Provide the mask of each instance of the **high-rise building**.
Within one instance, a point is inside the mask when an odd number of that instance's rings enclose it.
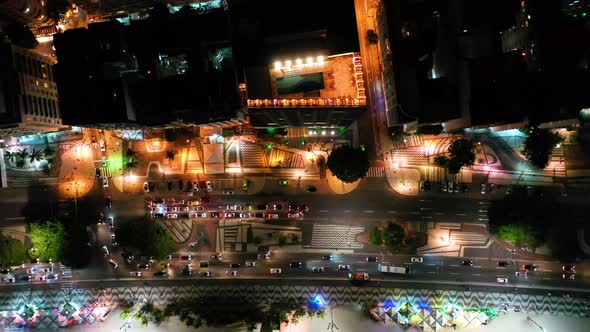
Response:
[[[0,47],[0,98],[0,137],[16,137],[31,134],[55,131],[63,128],[57,90],[53,60],[30,50],[18,47],[4,42]]]

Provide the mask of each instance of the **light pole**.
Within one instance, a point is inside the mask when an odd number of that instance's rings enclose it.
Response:
[[[79,186],[83,186],[85,185],[84,183],[80,183],[77,181],[73,182],[72,181],[71,185],[75,190],[74,205],[75,203],[75,220],[77,224],[78,222],[78,208],[77,201],[79,193],[78,188]]]

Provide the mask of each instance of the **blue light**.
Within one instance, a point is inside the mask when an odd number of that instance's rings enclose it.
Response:
[[[325,302],[322,296],[323,295],[317,294],[312,299],[310,305],[313,309],[320,310],[324,308],[325,304]]]
[[[395,306],[395,304],[391,298],[389,298],[384,301],[383,306],[384,310],[388,310],[388,309],[396,307]]]

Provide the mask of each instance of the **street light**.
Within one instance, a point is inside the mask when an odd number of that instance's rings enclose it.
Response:
[[[78,188],[81,186],[85,186],[85,183],[81,183],[77,181],[75,181],[71,183],[70,186],[75,189],[75,196],[74,200],[75,206],[75,219],[77,223],[78,221],[78,208],[77,201],[79,193]]]

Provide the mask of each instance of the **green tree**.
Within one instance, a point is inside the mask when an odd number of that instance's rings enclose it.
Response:
[[[370,44],[377,44],[379,40],[378,34],[373,30],[371,29],[367,31],[366,36],[367,39]]]
[[[43,154],[46,159],[48,159],[52,157],[54,155],[55,151],[50,145],[46,145],[43,150]]]
[[[177,140],[178,134],[176,130],[174,129],[166,129],[165,132],[165,137],[166,141],[173,142]]]
[[[370,166],[367,152],[361,149],[355,149],[347,145],[342,146],[334,149],[328,157],[327,166],[333,174],[335,176],[342,181],[346,183],[352,183],[364,177]]]
[[[25,148],[26,149],[21,149],[16,152],[17,161],[20,160],[24,162],[29,156],[29,153],[27,149]]]
[[[534,251],[538,246],[540,237],[538,230],[529,225],[523,224],[510,224],[508,225],[503,225],[498,227],[496,232],[496,236],[501,239],[509,242],[518,247],[525,243],[527,244],[528,248]]]
[[[450,155],[449,166],[449,172],[453,174],[458,173],[461,168],[467,166],[473,166],[475,159],[475,147],[474,143],[470,140],[464,139],[456,139],[449,145],[448,151]]]
[[[0,234],[0,267],[4,268],[16,265],[23,263],[27,260],[26,250],[22,242],[16,239],[9,237]]]
[[[120,223],[116,230],[116,237],[121,244],[137,248],[148,256],[153,256],[158,259],[164,259],[175,250],[175,244],[169,233],[158,224],[152,220],[145,218],[141,219],[132,220],[122,223]]]
[[[4,154],[5,160],[8,162],[14,162],[16,158],[16,154],[10,151],[5,151]]]
[[[382,235],[383,243],[390,252],[397,251],[404,242],[406,236],[405,231],[401,226],[393,222],[389,222],[386,228],[383,230]]]
[[[434,164],[439,167],[443,168],[447,167],[450,159],[443,155],[439,155],[439,156],[434,157]]]
[[[37,258],[44,261],[51,259],[57,262],[61,262],[63,259],[65,235],[65,229],[62,223],[55,221],[48,221],[44,222],[39,222],[31,223],[30,226],[29,237],[31,241],[32,247],[29,251],[29,256],[32,258]]]
[[[563,141],[563,139],[559,134],[551,132],[550,130],[533,127],[529,127],[525,131],[527,135],[522,152],[532,165],[540,169],[545,168],[549,161],[549,157],[552,151],[557,145]]]
[[[371,244],[376,245],[380,245],[383,243],[382,232],[377,226],[370,231],[368,238],[368,242]]]
[[[64,15],[68,9],[70,5],[70,3],[66,0],[47,0],[46,3],[46,14],[49,18],[53,19],[56,23],[60,21],[60,20]]]
[[[43,154],[41,150],[38,150],[33,148],[30,153],[29,156],[29,161],[30,163],[35,165],[35,168],[37,168],[38,162],[42,161],[43,159]]]
[[[126,168],[130,170],[134,169],[138,167],[139,163],[136,159],[129,159],[126,164]]]

